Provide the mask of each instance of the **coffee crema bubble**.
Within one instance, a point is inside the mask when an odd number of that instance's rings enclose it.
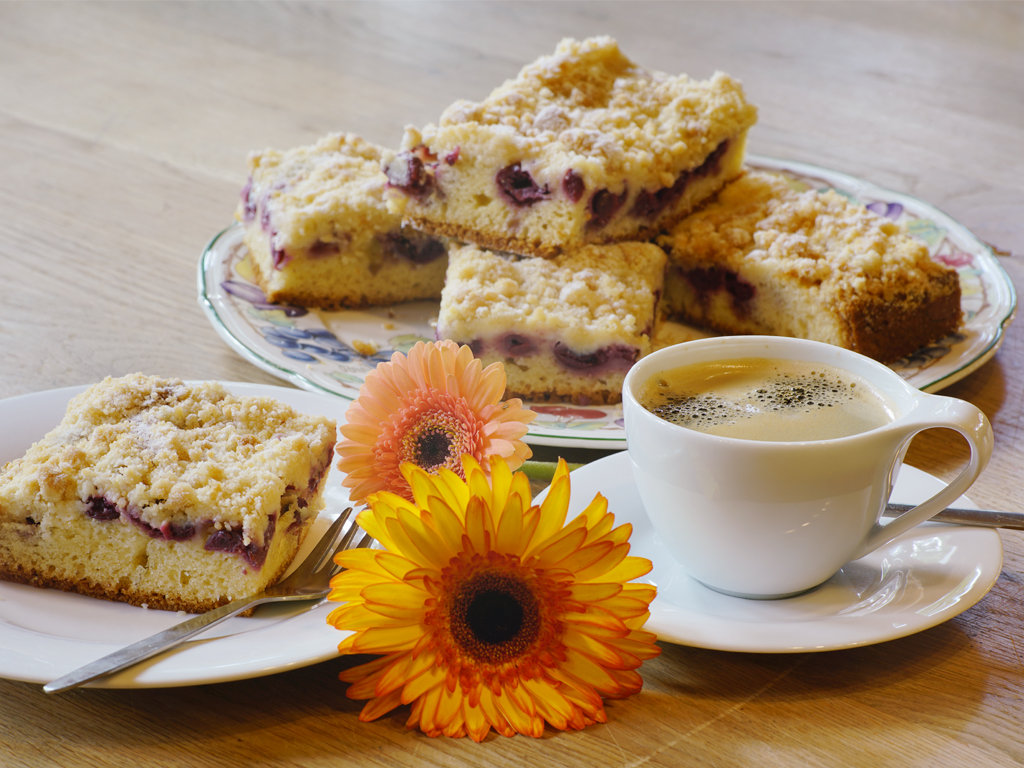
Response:
[[[659,373],[643,384],[638,398],[645,408],[666,421],[709,434],[765,441],[801,441],[831,439],[860,433],[885,425],[895,418],[893,405],[869,383],[852,373],[825,364],[754,358],[745,358],[695,364]]]

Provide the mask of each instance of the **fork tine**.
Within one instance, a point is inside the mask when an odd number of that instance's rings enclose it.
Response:
[[[361,531],[357,525],[353,524],[335,551],[335,554],[345,550],[352,549],[369,548],[374,542],[373,537],[368,533],[364,533],[357,543],[353,545],[352,542],[357,533]],[[330,579],[342,570],[342,567],[331,560],[325,568],[317,572],[317,576],[324,576]]]
[[[358,533],[363,531],[354,520],[352,524],[341,538],[336,547],[331,550],[328,560],[333,567],[333,555],[340,551],[352,548],[352,542]],[[357,547],[364,546],[363,541],[371,538],[369,535],[364,533],[363,538]]]
[[[351,535],[351,530],[359,528],[353,523],[346,532],[345,526],[352,514],[354,508],[350,506],[343,510],[321,537],[314,549],[303,561],[294,572],[297,578],[304,578],[319,570],[324,563],[336,550],[343,535]]]

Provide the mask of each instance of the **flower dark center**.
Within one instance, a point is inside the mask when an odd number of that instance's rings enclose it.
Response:
[[[421,435],[416,447],[420,459],[417,463],[422,467],[433,467],[444,463],[448,458],[450,453],[451,441],[447,434],[439,430],[426,432]]]
[[[493,590],[476,594],[466,611],[466,623],[474,635],[482,642],[493,645],[506,642],[518,635],[522,628],[523,620],[523,608],[512,594],[498,590]]]
[[[432,471],[444,465],[455,470],[463,453],[472,453],[475,447],[464,423],[452,414],[441,411],[431,411],[422,415],[415,424],[402,438],[398,458],[403,462],[409,461],[428,471]]]
[[[537,637],[541,624],[539,605],[532,591],[526,583],[512,574],[499,571],[487,571],[475,575],[461,584],[451,597],[450,618],[452,636],[461,650],[480,662],[498,664],[513,660],[522,655]]]

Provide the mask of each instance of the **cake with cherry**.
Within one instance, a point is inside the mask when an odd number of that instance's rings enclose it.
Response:
[[[725,333],[781,335],[815,340],[854,350],[883,362],[893,362],[957,331],[962,321],[960,283],[956,271],[932,259],[926,245],[908,234],[905,227],[831,190],[798,189],[782,175],[751,171],[726,186],[715,199],[657,240],[669,256],[665,286],[664,309],[668,316]]]
[[[249,177],[243,189],[235,217],[245,225],[245,238],[256,280],[269,301],[330,309],[439,298],[446,267],[446,245],[437,238],[402,225],[401,217],[388,211],[383,196],[386,179],[380,168],[383,149],[353,134],[334,133],[314,144],[283,151],[269,150],[251,153],[248,160]]]
[[[740,82],[720,72],[705,81],[645,69],[630,61],[609,36],[582,40],[564,39],[552,55],[539,58],[480,102],[458,101],[447,108],[436,125],[406,129],[400,152],[385,152],[383,165],[388,181],[388,205],[417,229],[499,250],[549,258],[584,245],[648,239],[679,220],[741,171],[747,130],[756,122],[756,109],[746,101]]]
[[[21,457],[0,468],[0,578],[160,609],[202,612],[266,588],[282,576],[324,504],[323,492],[336,438],[335,423],[326,417],[305,415],[269,397],[235,397],[217,383],[191,384],[137,374],[96,384],[72,399],[62,421]]]
[[[484,364],[503,362],[507,380],[506,397],[519,397],[532,402],[569,401],[582,405],[620,403],[622,380],[633,363],[650,352],[665,267],[664,251],[652,244],[631,242],[607,245],[590,245],[547,259],[490,251],[473,244],[452,246],[436,331],[439,337],[469,345]]]

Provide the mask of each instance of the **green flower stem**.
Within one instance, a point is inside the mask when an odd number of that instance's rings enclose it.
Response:
[[[524,462],[520,469],[530,479],[536,481],[550,482],[553,478],[557,466],[556,462],[535,461],[529,460]],[[570,471],[580,468],[583,464],[566,462]]]

